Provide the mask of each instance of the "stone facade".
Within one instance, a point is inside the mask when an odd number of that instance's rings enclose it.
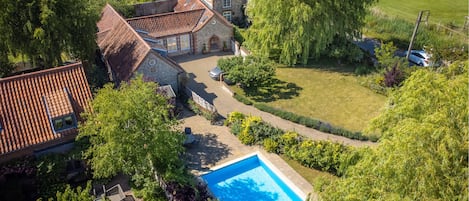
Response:
[[[244,17],[244,6],[246,5],[247,1],[248,0],[201,0],[207,5],[220,14],[224,16],[225,16],[224,13],[230,12],[231,14],[231,22],[238,24],[235,22],[241,21]],[[231,1],[231,6],[224,6],[224,3],[229,4],[229,1]]]
[[[203,48],[205,43],[207,53],[210,52],[222,51],[225,43],[227,48],[231,48],[230,41],[233,36],[233,29],[231,26],[227,26],[216,17],[213,17],[205,26],[196,32],[195,32],[193,36],[195,41],[194,48],[196,54],[203,53]],[[219,40],[216,42],[216,38]]]
[[[166,85],[170,85],[176,93],[179,88],[178,82],[179,78],[178,77],[181,72],[172,66],[166,61],[163,60],[154,54],[158,54],[159,53],[150,52],[146,57],[137,70],[137,74],[143,74],[144,80],[149,81],[157,82],[161,86]]]

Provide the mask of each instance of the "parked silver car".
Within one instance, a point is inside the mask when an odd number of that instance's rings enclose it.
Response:
[[[223,73],[223,72],[218,66],[214,68],[209,71],[209,76],[213,79],[219,81],[221,76]]]
[[[433,64],[430,59],[431,57],[431,55],[426,53],[424,50],[411,50],[411,52],[409,56],[409,61],[416,64],[420,66],[432,66]],[[405,55],[407,55],[407,51],[406,50]]]

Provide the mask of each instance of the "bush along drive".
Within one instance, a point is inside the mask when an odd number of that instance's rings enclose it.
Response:
[[[229,126],[233,134],[237,136],[242,143],[248,145],[258,145],[263,146],[266,151],[285,155],[306,167],[317,169],[322,171],[326,171],[335,175],[340,176],[344,175],[349,167],[355,165],[360,159],[368,148],[355,148],[346,146],[341,144],[328,141],[314,141],[309,139],[305,139],[299,134],[295,132],[285,132],[263,121],[260,117],[252,116],[247,116],[238,112],[231,112],[225,122],[225,125]]]
[[[364,141],[369,140],[375,142],[379,139],[373,136],[368,137],[364,135],[360,132],[353,132],[340,127],[337,127],[325,122],[311,118],[295,114],[296,113],[289,112],[272,107],[265,104],[259,103],[255,103],[253,106],[262,111],[270,113],[279,117],[283,119],[287,120],[303,125],[307,127],[316,129],[326,133],[328,133],[345,137],[352,139],[360,140]]]

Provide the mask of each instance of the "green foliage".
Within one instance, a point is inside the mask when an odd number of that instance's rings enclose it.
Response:
[[[362,61],[364,57],[364,52],[355,44],[346,38],[334,38],[334,39],[331,44],[329,44],[325,50],[326,51],[327,51],[326,55],[331,58],[338,59],[341,61],[343,60],[348,63],[357,63]]]
[[[237,122],[242,122],[246,117],[243,113],[235,111],[233,112],[232,112],[228,114],[228,118],[226,120],[227,124],[225,125],[230,125]]]
[[[0,36],[0,74],[0,78],[8,76],[14,70],[13,66],[10,62],[8,58],[8,53],[9,51],[3,39],[2,40],[2,36]]]
[[[252,105],[253,103],[250,99],[242,95],[236,94],[236,92],[233,96],[233,98],[234,98],[239,101],[246,105]]]
[[[66,164],[64,160],[64,156],[60,154],[48,154],[38,158],[36,162],[36,166],[37,170],[36,176],[38,183],[38,193],[40,198],[47,199],[56,195],[56,192],[63,192],[66,188],[65,178],[65,174]]]
[[[467,122],[468,114],[468,61],[455,63],[436,72],[426,69],[422,69],[415,72],[405,81],[403,86],[391,94],[388,107],[382,114],[372,121],[369,131],[382,134],[380,144],[376,149],[372,149],[352,168],[348,170],[345,178],[338,180],[327,187],[320,195],[323,200],[465,200],[469,198],[467,189],[468,175],[468,126]]]
[[[331,1],[323,1],[319,3],[311,0],[294,0],[290,1],[276,0],[254,0],[249,2],[246,12],[252,22],[252,26],[248,30],[248,36],[246,42],[253,53],[266,57],[277,54],[280,63],[289,64],[294,64],[299,63],[306,64],[310,57],[318,57],[321,53],[336,37],[348,39],[358,35],[359,31],[363,24],[363,19],[367,12],[367,8],[376,1],[372,0],[344,1],[339,3]]]
[[[193,112],[197,114],[202,116],[211,122],[212,122],[216,121],[218,117],[218,113],[216,112],[212,112],[205,109],[200,106],[191,99],[188,100],[189,107]]]
[[[398,50],[396,46],[394,46],[393,42],[388,42],[390,43],[382,43],[380,47],[376,47],[375,50],[375,54],[381,68],[385,69],[390,67],[394,66],[399,58],[396,55],[395,57],[395,52]]]
[[[373,73],[368,75],[360,77],[359,84],[367,88],[368,88],[374,92],[380,94],[387,96],[388,94],[389,89],[384,86],[384,76],[380,73]]]
[[[265,140],[264,138],[263,145],[264,149],[269,152],[274,153],[279,153],[280,145],[278,142],[271,138],[266,138]]]
[[[245,39],[243,35],[243,32],[245,32],[245,30],[240,28],[236,26],[233,27],[234,31],[234,39],[242,45],[244,43]]]
[[[273,67],[273,63],[266,59],[261,58],[257,57],[248,56],[244,58],[240,56],[236,56],[238,57],[233,57],[221,59],[218,61],[218,65],[226,74],[226,78],[236,83],[238,83],[245,88],[253,88],[264,85],[270,81],[275,75],[275,68]]]
[[[84,154],[93,169],[95,178],[103,178],[112,176],[120,172],[133,176],[134,181],[148,178],[154,178],[152,173],[156,170],[159,174],[164,175],[168,172],[176,171],[181,164],[180,155],[184,149],[182,146],[183,138],[176,130],[177,121],[171,118],[168,111],[172,107],[167,104],[166,98],[159,94],[155,93],[157,87],[155,83],[143,81],[142,76],[138,76],[129,83],[122,82],[117,90],[110,83],[100,89],[91,104],[92,108],[87,110],[84,114],[86,121],[80,125],[78,139],[88,137],[91,145]]]
[[[95,40],[96,28],[96,23],[99,18],[99,13],[92,4],[92,1],[80,0],[42,1],[43,0],[20,1],[2,0],[0,3],[2,6],[0,9],[0,29],[1,41],[5,41],[8,50],[15,54],[23,54],[32,59],[33,63],[40,66],[49,67],[56,66],[62,63],[61,53],[70,53],[73,57],[77,57],[83,60],[89,60],[93,54],[96,46]]]
[[[66,185],[66,189],[62,192],[57,192],[55,198],[49,198],[48,201],[90,201],[94,200],[94,197],[90,195],[92,184],[91,186],[91,181],[88,181],[86,186],[83,190],[81,186],[79,186],[75,189],[71,189],[70,185]]]
[[[290,146],[285,150],[285,154],[295,160],[300,162],[304,166],[317,169],[335,174],[340,174],[339,170],[341,165],[341,158],[348,150],[344,145],[337,143],[333,143],[329,141],[319,141],[305,140],[295,146]]]

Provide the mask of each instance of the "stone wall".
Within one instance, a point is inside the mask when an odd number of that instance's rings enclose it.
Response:
[[[164,60],[154,55],[158,53],[150,52],[144,60],[140,65],[136,72],[139,74],[143,74],[144,80],[149,81],[158,82],[160,86],[166,85],[170,85],[177,94],[178,90],[178,75],[179,71],[173,67],[168,63]]]
[[[194,36],[194,52],[197,54],[203,53],[202,52],[204,44],[206,45],[206,50],[213,53],[214,49],[210,49],[210,40],[213,36],[218,37],[219,41],[218,45],[219,49],[215,51],[223,51],[223,42],[227,43],[226,44],[227,48],[231,49],[230,46],[230,41],[233,36],[233,27],[227,25],[214,15],[207,24],[201,29],[194,33],[193,38]]]
[[[213,9],[222,15],[224,11],[231,11],[232,15],[232,21],[235,21],[237,17],[238,18],[242,18],[243,16],[242,6],[246,4],[246,0],[231,0],[231,7],[223,8],[223,0],[214,0],[212,1]]]
[[[177,0],[160,0],[158,1],[148,2],[134,5],[135,13],[135,17],[142,16],[157,14],[165,13],[169,12],[173,12],[173,7],[177,4]]]

